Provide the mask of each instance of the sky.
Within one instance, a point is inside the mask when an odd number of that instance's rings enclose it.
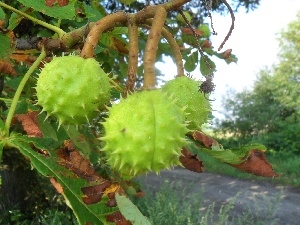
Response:
[[[258,8],[253,11],[246,12],[245,8],[240,8],[235,15],[235,27],[231,36],[224,46],[221,52],[227,49],[232,49],[232,53],[238,57],[238,63],[228,65],[221,60],[214,58],[213,59],[217,66],[217,70],[214,81],[216,85],[216,90],[209,98],[216,99],[212,104],[214,116],[222,118],[222,99],[230,89],[239,92],[246,88],[250,89],[253,84],[260,69],[266,66],[270,66],[276,62],[279,49],[276,38],[281,30],[286,27],[288,23],[296,19],[297,12],[300,11],[300,0],[261,0]],[[210,37],[214,48],[218,48],[226,35],[231,24],[231,18],[229,14],[222,15],[216,14],[212,14],[214,27],[218,35]],[[171,65],[172,63],[171,59],[167,59],[165,64],[158,63],[157,67],[169,74],[176,74],[176,67]],[[201,79],[200,71],[196,69],[192,74],[196,79]],[[166,79],[172,79],[172,76],[168,78]],[[209,22],[208,17],[206,22]]]

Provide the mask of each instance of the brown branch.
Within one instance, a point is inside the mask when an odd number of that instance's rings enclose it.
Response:
[[[93,26],[94,26],[95,22],[91,22],[84,26],[67,33],[64,35],[63,36],[61,39],[62,42],[66,48],[70,48],[74,46],[76,44],[82,42],[84,42],[84,40],[87,35],[90,31]]]
[[[184,4],[191,1],[192,0],[171,0],[171,1],[161,4],[149,6],[136,13],[136,20],[137,24],[144,24],[147,19],[152,18],[155,16],[157,9],[163,7],[167,12],[172,11],[176,11],[180,9]]]
[[[234,28],[235,17],[233,11],[231,7],[227,2],[226,0],[221,0],[226,6],[228,9],[230,13],[232,21],[230,28],[226,36],[221,44],[218,49],[219,52],[223,47],[224,45],[231,35]]]
[[[166,39],[169,44],[173,54],[175,63],[177,67],[177,76],[184,76],[184,70],[183,61],[181,53],[180,48],[177,43],[172,34],[165,28],[163,28],[162,31],[162,36]],[[147,25],[143,25],[145,28],[150,29],[152,25],[152,20],[148,19],[146,22]]]
[[[167,14],[167,13],[164,7],[158,7],[155,13],[153,20],[152,26],[149,33],[145,49],[144,60],[144,81],[143,88],[146,89],[153,89],[155,86],[156,81],[155,76],[155,68],[156,54],[158,46],[158,44],[165,21]]]
[[[125,12],[118,12],[104,17],[95,23],[94,25],[91,29],[86,39],[86,41],[81,53],[82,58],[92,58],[94,55],[94,50],[98,43],[98,41],[100,37],[103,32],[114,27],[118,24],[125,25],[127,21],[127,16]]]
[[[126,83],[126,87],[124,91],[123,96],[124,97],[126,96],[128,92],[133,92],[134,87],[136,79],[137,68],[138,62],[138,50],[139,52],[138,45],[138,27],[135,21],[135,19],[134,15],[128,15],[128,27],[129,47],[129,52],[128,71],[128,75]]]
[[[94,56],[94,50],[102,33],[106,30],[110,29],[114,27],[118,24],[125,26],[127,20],[127,16],[125,12],[116,12],[116,13],[106,16],[99,20],[95,24],[91,29],[87,37],[86,42],[81,52],[81,56],[85,58],[90,58]],[[135,20],[137,25],[142,24],[148,19],[154,17],[159,9],[163,8],[167,11],[177,10],[183,5],[192,0],[172,0],[168,2],[158,5],[149,6],[140,11],[135,14]]]

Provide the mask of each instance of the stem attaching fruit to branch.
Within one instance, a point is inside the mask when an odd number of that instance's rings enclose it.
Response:
[[[126,86],[125,93],[122,95],[126,96],[128,92],[133,92],[134,87],[136,79],[137,68],[138,62],[138,50],[139,52],[138,45],[138,27],[135,21],[135,19],[134,15],[128,15],[128,27],[129,47],[129,55],[128,68]]]
[[[31,66],[24,76],[19,85],[16,91],[10,107],[5,124],[6,130],[6,134],[8,137],[9,133],[9,130],[14,113],[19,99],[25,85],[27,81],[36,68],[38,67],[42,60],[46,57],[46,53],[44,49],[45,48],[43,48],[39,56],[36,60]]]
[[[165,28],[164,29],[163,27],[161,35],[166,39],[172,50],[174,58],[175,63],[177,67],[177,76],[183,76],[184,74],[184,68],[183,61],[181,53],[180,48],[177,43],[175,39],[171,33]],[[147,25],[143,25],[145,28],[150,29],[152,25],[152,20],[148,19],[146,22]]]
[[[152,26],[149,33],[145,49],[144,60],[144,81],[143,88],[146,89],[153,89],[155,86],[156,81],[155,76],[155,68],[156,54],[158,46],[159,41],[161,37],[161,33],[166,19],[167,13],[167,12],[164,7],[160,7],[156,9],[155,17],[154,15]]]
[[[1,6],[10,10],[30,20],[35,23],[40,25],[48,29],[53,31],[58,34],[59,38],[60,38],[66,33],[63,30],[58,27],[45,22],[35,18],[27,14],[12,7],[2,2],[0,2],[0,6]]]

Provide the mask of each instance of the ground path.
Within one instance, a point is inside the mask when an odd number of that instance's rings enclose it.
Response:
[[[237,197],[234,208],[230,213],[233,218],[250,212],[254,220],[261,224],[292,225],[300,225],[300,187],[296,188],[292,187],[287,187],[276,185],[272,183],[263,181],[243,180],[226,176],[210,173],[204,173],[200,174],[181,169],[175,169],[171,170],[162,171],[158,177],[156,174],[150,174],[139,178],[143,185],[143,187],[146,187],[150,190],[158,190],[161,185],[167,180],[171,183],[178,182],[189,188],[189,193],[201,193],[202,196],[204,208],[213,202],[214,202],[217,207],[225,204],[232,200],[236,195]]]

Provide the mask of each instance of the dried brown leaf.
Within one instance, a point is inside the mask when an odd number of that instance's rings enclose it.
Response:
[[[50,178],[50,180],[51,184],[52,184],[59,194],[63,194],[64,192],[63,187],[59,184],[55,178]]]
[[[185,34],[190,35],[194,35],[193,31],[189,28],[181,28],[182,33]],[[195,33],[200,37],[203,36],[203,31],[202,31],[198,29],[194,29]]]
[[[97,181],[101,183],[105,180],[95,172],[94,168],[91,166],[90,161],[84,158],[76,149],[73,143],[69,140],[67,140],[61,148],[57,150],[57,154],[60,159],[60,164],[70,170],[78,176],[91,182],[93,181]]]
[[[230,165],[238,169],[246,172],[251,173],[255,175],[267,177],[276,177],[281,175],[275,173],[271,164],[269,164],[265,156],[263,151],[259,150],[250,150],[247,159],[243,162],[239,164],[235,165]]]
[[[211,42],[209,40],[205,40],[202,44],[201,47],[204,48],[211,48],[212,46]]]
[[[227,50],[223,52],[224,59],[228,59],[231,55],[232,51],[232,49],[227,49]]]
[[[23,128],[26,132],[29,137],[38,137],[42,138],[43,136],[42,132],[38,126],[38,124],[37,117],[39,113],[38,111],[32,111],[25,114],[16,114],[15,117],[18,121],[22,124]]]
[[[87,204],[94,204],[100,202],[104,193],[104,191],[112,184],[108,181],[106,181],[101,184],[98,185],[85,187],[81,188],[82,191],[84,195],[82,198],[84,203]]]
[[[116,224],[117,225],[131,225],[131,222],[125,219],[123,215],[122,215],[120,211],[117,211],[111,214],[109,214],[105,216],[107,221],[107,222],[111,222]]]
[[[197,154],[192,154],[187,148],[183,147],[181,152],[182,154],[179,159],[181,163],[185,168],[194,172],[200,173],[204,172],[204,168],[203,161],[202,161],[198,158]]]
[[[13,64],[10,62],[2,60],[0,60],[0,73],[2,73],[15,76],[16,74],[17,76],[17,73],[13,67]]]
[[[113,48],[117,51],[122,54],[127,54],[125,55],[129,54],[129,52],[128,48],[125,43],[118,39],[114,37],[112,37],[113,44]]]
[[[195,140],[202,142],[205,147],[207,148],[211,148],[212,145],[218,145],[218,142],[214,139],[199,131],[195,131],[192,135],[192,136],[194,139]]]
[[[45,0],[45,5],[51,7],[53,7],[55,4],[56,2],[60,7],[65,6],[69,3],[69,0]]]

